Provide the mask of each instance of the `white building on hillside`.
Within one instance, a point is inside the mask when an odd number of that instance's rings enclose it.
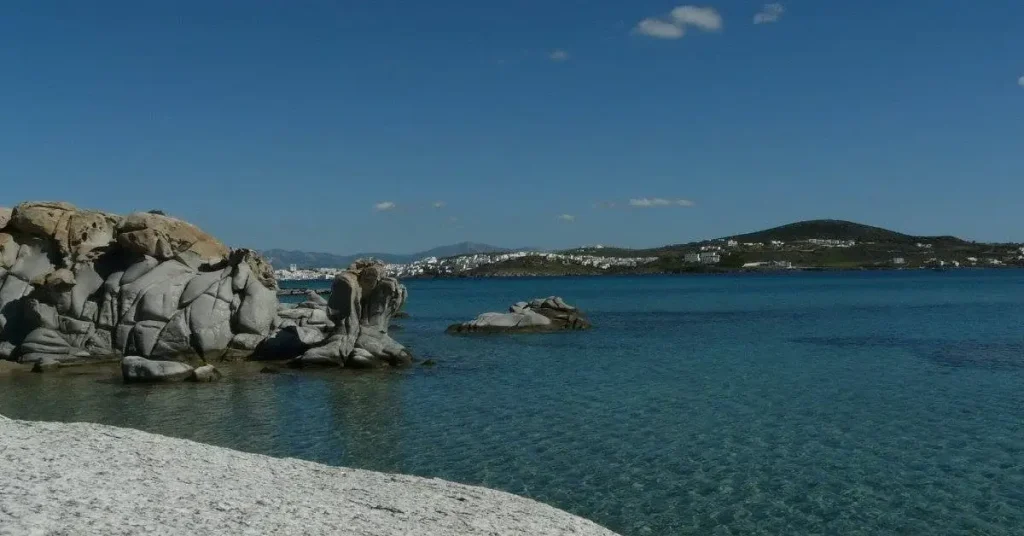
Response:
[[[705,264],[718,264],[721,259],[719,252],[708,251],[710,252],[702,252],[699,257],[700,263]]]

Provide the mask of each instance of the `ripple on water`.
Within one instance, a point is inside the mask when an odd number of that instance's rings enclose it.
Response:
[[[218,385],[128,386],[87,376],[34,375],[16,380],[0,376],[0,412],[22,418],[85,420],[139,428],[245,450],[379,470],[406,472],[489,486],[532,497],[595,520],[626,535],[699,534],[893,534],[1012,535],[1024,525],[1024,353],[1024,274],[818,274],[778,277],[564,279],[410,282],[410,313],[397,337],[438,366],[384,374],[313,372],[262,375],[241,367]],[[441,333],[448,324],[528,297],[560,294],[590,312],[596,326],[592,332],[518,337],[448,337]]]

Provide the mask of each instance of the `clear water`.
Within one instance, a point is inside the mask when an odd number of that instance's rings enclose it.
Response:
[[[252,367],[234,368],[225,383],[209,385],[124,386],[112,374],[0,376],[0,412],[16,418],[91,421],[138,428],[256,452],[378,470],[404,472],[493,487],[538,499],[594,520],[624,534],[1020,534],[1024,528],[1024,271],[976,271],[684,277],[410,281],[409,317],[394,334],[420,357],[436,359],[437,367],[379,373],[321,372],[261,376]],[[589,333],[463,338],[443,335],[446,325],[522,299],[557,294],[589,311],[597,329]]]

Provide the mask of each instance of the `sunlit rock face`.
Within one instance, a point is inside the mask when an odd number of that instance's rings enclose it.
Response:
[[[323,355],[342,367],[355,355],[354,367],[408,363],[408,353],[386,334],[391,317],[405,301],[406,289],[394,279],[384,277],[381,265],[361,261],[339,276],[329,303],[318,297],[295,307],[280,305],[272,267],[256,251],[230,248],[192,224],[160,213],[138,213],[122,216],[80,209],[63,202],[28,202],[11,209],[0,209],[0,358],[29,363],[57,361],[61,364],[133,356],[170,360],[218,361],[228,357],[301,358],[310,365]]]
[[[449,326],[446,332],[454,334],[487,333],[532,333],[590,329],[592,326],[587,316],[575,307],[568,304],[560,297],[553,296],[534,299],[529,302],[520,302],[512,305],[506,313],[493,312],[481,314],[474,320]]]

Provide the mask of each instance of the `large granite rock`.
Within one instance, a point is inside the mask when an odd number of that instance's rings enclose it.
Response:
[[[388,336],[389,320],[406,299],[406,289],[395,280],[384,276],[383,265],[362,260],[338,276],[330,302],[315,294],[297,306],[280,305],[272,267],[255,250],[231,249],[193,225],[160,213],[136,213],[125,217],[80,209],[62,202],[35,202],[0,210],[0,358],[27,363],[64,363],[114,359],[127,355],[163,360],[212,362],[242,356],[284,360],[300,358],[296,363],[345,365],[357,348],[364,350],[351,366],[401,365],[411,361],[404,348]]]
[[[360,260],[353,264],[349,269],[338,274],[333,281],[331,295],[325,304],[321,297],[311,297],[295,309],[280,311],[280,317],[306,315],[305,311],[323,311],[330,326],[323,340],[311,344],[291,365],[296,366],[344,366],[352,368],[372,368],[408,365],[411,361],[411,356],[404,347],[392,339],[388,333],[391,318],[405,303],[407,291],[396,279],[384,276],[384,267],[380,263]]]
[[[532,333],[590,329],[592,325],[586,315],[559,297],[553,297],[535,299],[529,302],[520,302],[511,306],[506,314],[494,312],[482,314],[472,321],[452,325],[447,329],[447,333]]]

